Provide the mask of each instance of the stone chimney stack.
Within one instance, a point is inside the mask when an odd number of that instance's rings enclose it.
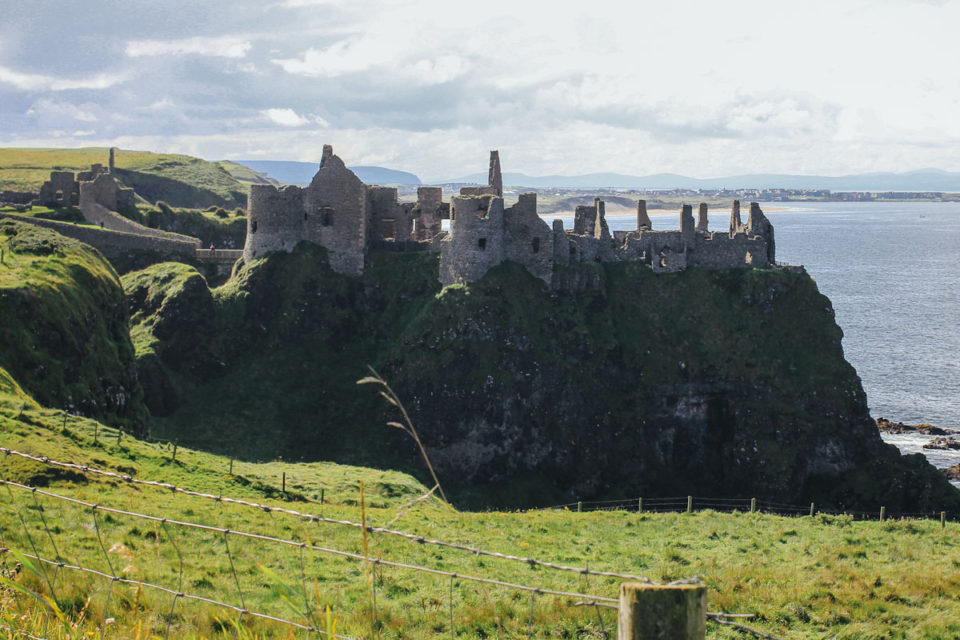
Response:
[[[708,232],[708,208],[706,203],[699,203],[698,216],[696,230],[698,231],[706,233]]]
[[[325,144],[323,146],[322,159],[321,157],[320,167],[322,168],[326,163],[333,155],[332,145]]]
[[[647,212],[646,203],[647,202],[643,199],[638,200],[637,213],[637,230],[652,229],[652,224]]]
[[[605,202],[599,198],[594,199],[595,220],[593,237],[600,239],[609,240],[610,238],[610,234],[608,225],[605,219]]]
[[[503,197],[503,185],[499,155],[498,150],[492,150],[490,153],[490,157],[488,177],[488,185],[494,189],[497,196]]]
[[[695,233],[695,225],[692,210],[692,205],[687,205],[682,205],[681,218],[681,231],[683,239],[689,244],[692,244]]]
[[[743,231],[743,225],[740,216],[740,200],[734,200],[732,206],[730,220],[730,227],[729,232],[731,237]]]
[[[115,169],[115,156],[116,148],[112,146],[109,150],[108,169],[111,174],[113,174]]]

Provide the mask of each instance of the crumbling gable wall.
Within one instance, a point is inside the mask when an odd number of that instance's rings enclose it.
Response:
[[[750,206],[750,211],[747,226],[747,234],[757,236],[763,238],[766,242],[766,259],[769,265],[775,265],[775,249],[774,230],[772,225],[765,216],[760,208],[758,203],[752,202]]]
[[[337,272],[349,275],[359,275],[363,272],[367,239],[367,186],[333,153],[331,145],[324,145],[323,155],[320,168],[309,186],[303,189],[304,224],[306,239],[327,248],[331,267]]]

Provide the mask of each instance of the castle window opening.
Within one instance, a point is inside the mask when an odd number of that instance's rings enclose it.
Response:
[[[333,213],[330,209],[325,209],[322,213],[322,219],[321,221],[323,226],[331,226],[333,223]]]
[[[479,238],[478,241],[478,247],[481,251],[486,249],[487,238]]]
[[[258,225],[258,221],[254,220],[252,221],[251,222],[251,233],[256,233],[257,231]]]
[[[304,221],[308,220],[308,213],[306,212],[304,212]]]
[[[63,200],[63,191],[58,190],[55,195],[55,199],[59,201],[59,200]]]
[[[540,239],[538,236],[537,238],[533,238],[532,243],[532,249],[533,253],[538,253],[540,249]]]

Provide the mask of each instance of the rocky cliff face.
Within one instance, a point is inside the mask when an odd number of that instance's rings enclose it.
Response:
[[[304,244],[292,254],[277,254],[247,266],[230,284],[215,293],[209,314],[218,328],[214,346],[225,367],[193,373],[163,354],[169,384],[181,390],[168,418],[154,422],[157,433],[201,440],[208,446],[259,457],[284,456],[416,469],[416,452],[399,431],[382,426],[390,410],[369,387],[354,385],[369,363],[377,367],[404,399],[448,494],[465,505],[525,506],[578,499],[681,495],[738,496],[872,508],[880,499],[890,508],[945,507],[960,495],[921,459],[904,458],[881,442],[871,422],[858,376],[844,358],[831,305],[806,274],[763,270],[694,269],[675,274],[655,274],[641,264],[583,264],[562,274],[554,291],[513,263],[503,264],[469,287],[456,285],[437,291],[435,256],[373,253],[362,279],[336,275],[324,264],[322,249]],[[177,313],[167,313],[162,323],[171,339],[178,334]],[[179,330],[188,332],[191,316],[185,310]],[[165,304],[177,310],[175,291]]]

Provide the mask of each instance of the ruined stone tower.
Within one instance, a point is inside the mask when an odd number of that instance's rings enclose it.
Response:
[[[248,230],[243,256],[244,261],[250,261],[272,251],[292,251],[300,240],[306,240],[324,246],[329,252],[330,265],[335,271],[349,275],[360,275],[363,270],[366,246],[366,231],[367,187],[333,152],[331,145],[324,145],[320,167],[309,186],[302,189],[291,185],[280,189],[270,185],[252,185],[248,203]]]

